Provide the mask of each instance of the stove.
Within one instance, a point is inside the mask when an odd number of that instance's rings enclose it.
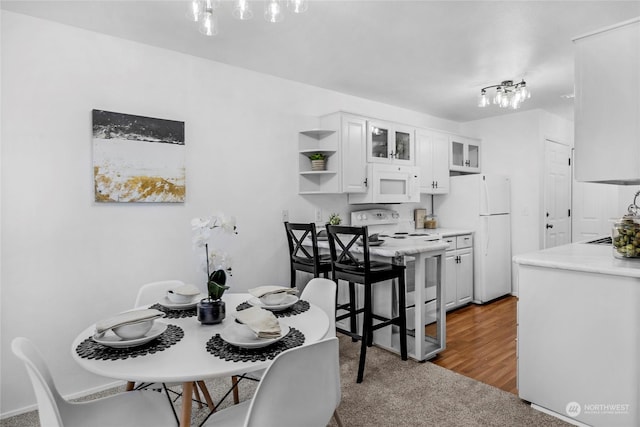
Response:
[[[357,211],[351,213],[351,226],[367,226],[369,234],[377,234],[380,239],[390,239],[395,243],[400,243],[407,240],[420,240],[424,241],[441,240],[441,236],[439,234],[423,232],[424,233],[415,232],[414,223],[410,221],[402,221],[398,212],[394,210],[384,209],[371,209],[367,210]]]

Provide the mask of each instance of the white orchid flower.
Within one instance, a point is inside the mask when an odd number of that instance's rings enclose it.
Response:
[[[201,229],[208,227],[211,221],[210,219],[194,218],[191,221],[192,230],[196,230]]]

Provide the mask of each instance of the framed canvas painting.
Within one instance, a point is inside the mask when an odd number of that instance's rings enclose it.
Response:
[[[153,118],[99,110],[92,110],[93,163],[95,196],[95,202],[185,202],[185,153],[184,122]]]

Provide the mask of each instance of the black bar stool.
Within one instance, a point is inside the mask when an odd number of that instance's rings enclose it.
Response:
[[[296,270],[313,274],[314,277],[320,277],[321,273],[326,279],[332,268],[330,254],[319,255],[318,250],[316,229],[314,223],[294,223],[284,222],[286,231],[290,255],[291,283],[292,288],[296,286]],[[312,247],[303,246],[303,242],[308,237],[311,239]]]
[[[396,325],[400,327],[400,348],[402,360],[407,360],[407,341],[406,318],[405,289],[405,266],[370,260],[368,234],[367,227],[337,226],[326,224],[332,264],[333,278],[336,282],[341,279],[349,282],[349,304],[338,307],[349,312],[336,317],[337,321],[350,317],[351,330],[347,331],[339,327],[335,328],[340,332],[350,336],[355,340],[361,340],[361,348],[357,382],[362,383],[365,364],[367,346],[372,346],[373,331],[387,326]],[[398,281],[398,316],[389,318],[374,314],[372,310],[372,285],[378,282],[394,279]],[[357,308],[354,283],[364,284],[364,307]],[[357,333],[356,315],[360,313],[364,314],[362,334]],[[381,323],[373,324],[374,319],[381,321]]]

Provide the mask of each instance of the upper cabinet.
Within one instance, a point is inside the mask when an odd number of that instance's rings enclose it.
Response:
[[[574,39],[575,47],[575,142],[575,180],[616,184],[640,184],[640,18],[636,18]]]
[[[438,131],[422,129],[416,129],[416,165],[420,168],[421,176],[421,193],[434,194],[444,194],[449,192],[449,135]]]
[[[455,135],[451,135],[450,138],[450,153],[449,157],[450,163],[449,169],[453,172],[470,173],[480,173],[480,140],[472,138]]]
[[[402,165],[415,165],[415,129],[394,123],[375,120],[368,120],[367,147],[367,161],[373,163],[390,163]]]
[[[321,129],[314,129],[299,132],[299,165],[298,170],[299,194],[325,194],[366,192],[367,188],[366,140],[367,128],[365,119],[345,113],[336,113],[321,117]],[[314,168],[311,159],[318,154],[322,154],[325,159],[324,169]]]

